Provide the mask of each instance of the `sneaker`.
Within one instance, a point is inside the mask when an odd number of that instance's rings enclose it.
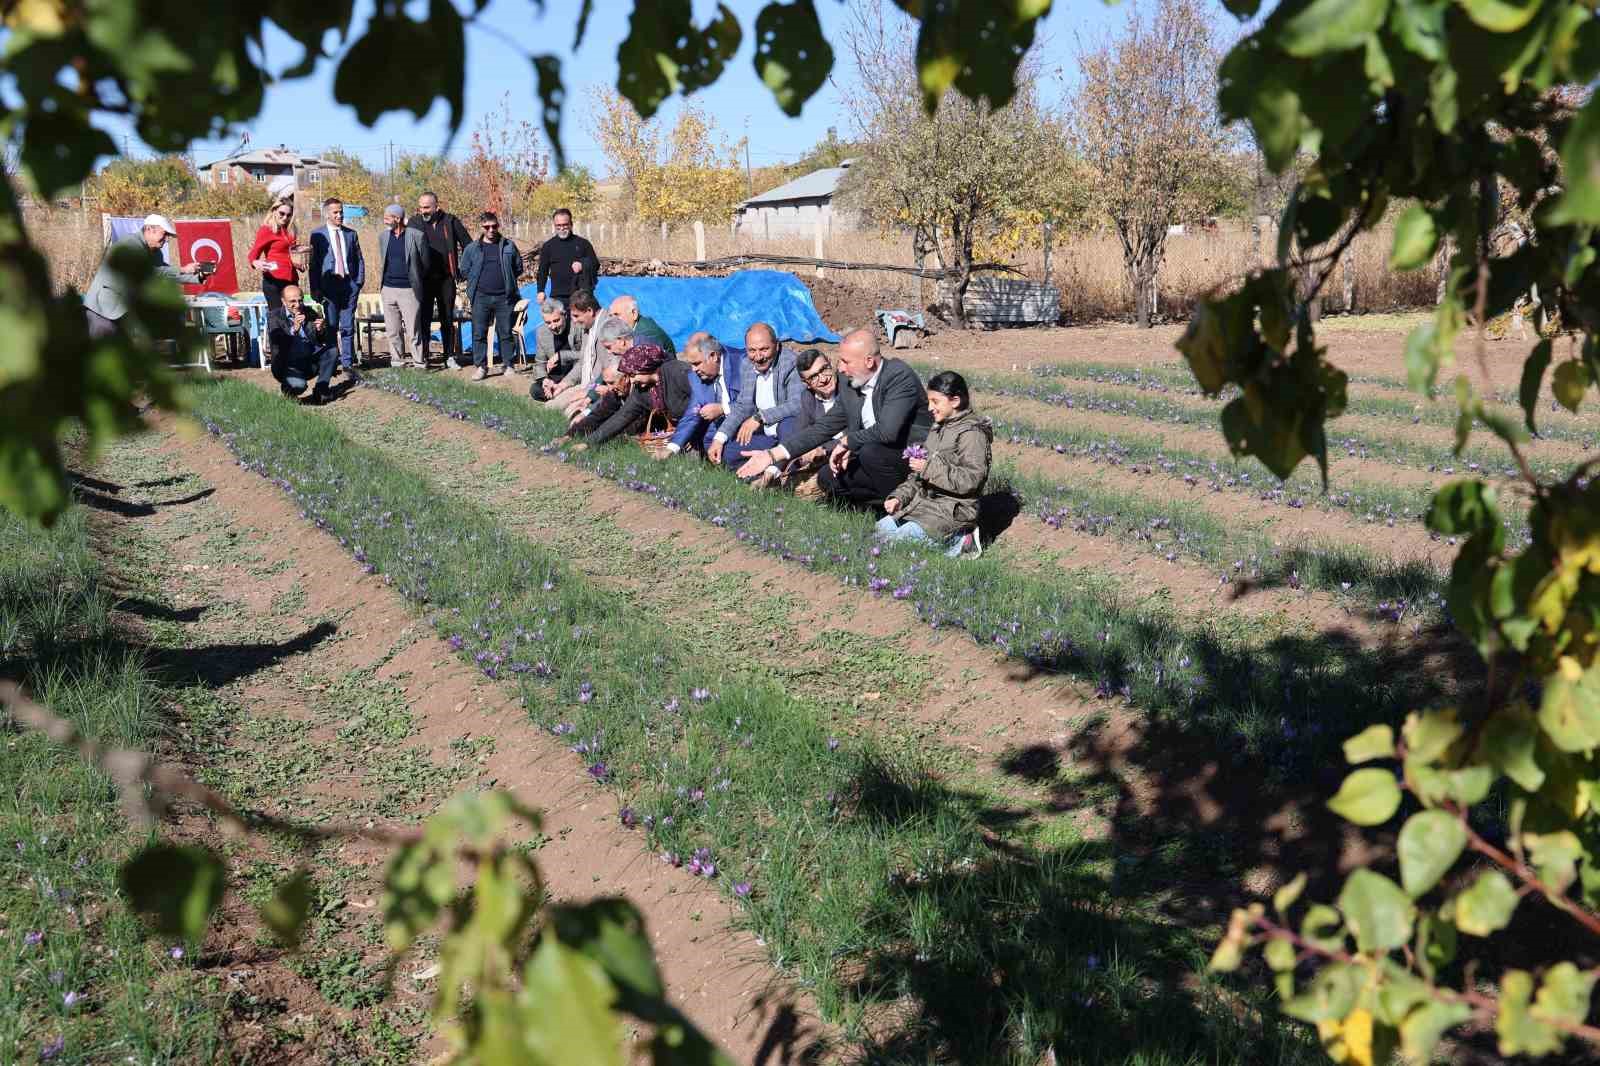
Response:
[[[461,369],[461,365],[457,359],[453,356],[447,357],[446,364],[447,368],[452,370]]]
[[[472,376],[471,380],[476,381],[480,381],[485,380],[487,376],[487,372],[485,368],[479,367]]]

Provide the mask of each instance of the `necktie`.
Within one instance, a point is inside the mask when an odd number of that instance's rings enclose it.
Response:
[[[335,254],[335,267],[334,272],[336,276],[342,277],[346,276],[345,253],[341,229],[330,226],[330,235]]]

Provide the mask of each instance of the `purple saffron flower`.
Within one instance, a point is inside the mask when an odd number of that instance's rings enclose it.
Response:
[[[690,801],[697,802],[703,801],[705,794],[702,788],[696,787],[690,793]]]
[[[181,960],[184,956],[185,953],[183,948],[179,946],[174,946],[169,952],[170,957],[175,960]]]
[[[716,877],[718,873],[718,869],[714,863],[708,861],[701,864],[700,875],[707,879],[712,879]]]
[[[697,702],[704,702],[710,699],[711,695],[709,689],[703,688],[696,688],[692,690],[691,696]]]
[[[40,1046],[39,1057],[41,1061],[48,1061],[57,1058],[64,1049],[64,1035],[59,1035],[53,1040]]]
[[[45,935],[40,931],[28,931],[24,937],[24,941],[27,946],[38,946],[42,941]]]
[[[734,885],[733,889],[735,896],[742,899],[749,897],[753,888],[749,881],[740,881]]]
[[[68,1008],[72,1008],[80,1002],[82,995],[76,991],[67,991],[63,997],[63,1005]]]
[[[912,444],[903,450],[902,457],[907,460],[920,459],[926,459],[929,454],[924,446],[917,444]]]
[[[675,697],[668,700],[664,705],[664,710],[669,713],[677,713],[680,708],[680,701]]]
[[[668,851],[662,853],[662,862],[673,867],[678,867],[682,865],[681,860],[676,853]]]
[[[598,781],[604,781],[608,774],[608,766],[603,762],[598,762],[588,768],[588,773]]]
[[[463,646],[464,642],[462,637],[458,634],[450,636],[449,643],[452,649],[460,651]]]
[[[550,580],[547,580],[542,583],[542,590],[547,592],[554,590],[555,586],[554,582]]]
[[[625,827],[632,828],[636,823],[636,818],[635,813],[631,807],[624,806],[619,812],[619,819]]]
[[[830,737],[827,741],[827,746],[829,751],[835,751],[838,749],[840,742],[836,737]]]

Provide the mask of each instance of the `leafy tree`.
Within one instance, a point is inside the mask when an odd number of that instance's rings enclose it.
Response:
[[[541,184],[527,194],[522,209],[522,215],[535,222],[549,218],[557,209],[565,207],[580,217],[592,216],[598,201],[595,179],[589,169],[579,164],[571,166],[550,181]]]
[[[684,104],[672,129],[664,134],[656,120],[642,118],[629,101],[609,90],[598,90],[591,104],[591,128],[611,164],[612,173],[624,183],[623,213],[646,223],[725,222],[744,197],[745,181],[733,147],[719,134],[715,121],[693,105]]]
[[[1234,453],[1254,455],[1281,478],[1310,458],[1327,474],[1326,422],[1343,412],[1347,379],[1318,344],[1310,305],[1361,232],[1375,229],[1398,202],[1390,266],[1407,271],[1449,257],[1437,313],[1408,338],[1404,358],[1411,386],[1428,396],[1455,365],[1457,336],[1471,328],[1477,373],[1454,376],[1458,452],[1479,429],[1500,438],[1520,474],[1509,487],[1471,476],[1444,485],[1425,518],[1436,533],[1462,539],[1447,593],[1450,617],[1487,661],[1486,679],[1452,704],[1416,710],[1402,724],[1376,723],[1344,744],[1351,771],[1328,806],[1356,826],[1397,826],[1398,880],[1367,866],[1350,873],[1335,901],[1302,904],[1303,875],[1284,887],[1271,902],[1236,911],[1212,963],[1222,971],[1239,967],[1246,949],[1260,947],[1289,1015],[1316,1025],[1330,1057],[1341,1062],[1428,1061],[1442,1035],[1465,1024],[1493,1030],[1503,1056],[1556,1054],[1574,1037],[1600,1044],[1600,1029],[1588,1023],[1596,974],[1586,954],[1600,928],[1600,627],[1600,455],[1584,459],[1559,478],[1540,479],[1522,452],[1546,396],[1577,412],[1600,377],[1600,170],[1600,100],[1579,89],[1600,77],[1600,28],[1589,5],[1571,0],[1288,0],[1269,11],[1220,64],[1223,120],[1247,122],[1274,173],[1302,168],[1282,218],[1278,263],[1199,309],[1180,345],[1204,391],[1240,390],[1222,411],[1222,429]],[[1520,424],[1484,405],[1490,378],[1484,328],[1533,288],[1571,333],[1564,344],[1538,338],[1523,361]],[[1498,949],[1512,920],[1536,908],[1534,920],[1568,926],[1578,937],[1521,938],[1515,955]],[[1513,537],[1505,510],[1516,499],[1526,502],[1529,537]],[[1257,0],[1228,0],[1240,18],[1257,18]],[[1314,250],[1290,262],[1292,247]]]
[[[341,149],[332,149],[324,156],[328,161],[335,164],[338,169],[326,175],[317,193],[320,199],[335,197],[348,204],[366,207],[371,215],[380,216],[384,196],[378,176],[357,156]]]
[[[911,229],[916,252],[930,246],[953,276],[952,317],[965,325],[964,299],[971,279],[975,245],[1029,212],[1043,209],[1054,196],[1062,161],[1060,134],[1038,106],[1033,87],[1037,70],[1026,66],[1014,96],[1002,106],[946,90],[937,99],[937,110],[930,112],[912,22],[877,0],[857,0],[847,38],[856,73],[847,104],[861,127],[864,146],[859,166],[853,167],[842,192],[863,203],[868,214],[884,224]]]
[[[85,185],[86,193],[100,201],[101,210],[114,215],[142,215],[155,211],[176,212],[180,204],[196,192],[199,184],[187,158],[176,153],[148,159],[114,159]]]
[[[203,184],[181,203],[181,212],[187,216],[240,219],[250,223],[252,233],[255,224],[265,213],[270,205],[271,198],[264,184],[256,182],[235,182],[224,185]]]
[[[507,92],[497,110],[483,117],[472,134],[470,155],[458,173],[466,200],[457,202],[457,210],[492,210],[508,219],[517,217],[526,201],[547,180],[549,160],[533,123],[512,117],[511,96]]]
[[[1081,58],[1081,82],[1067,109],[1070,138],[1091,212],[1109,222],[1121,244],[1138,326],[1150,326],[1155,283],[1171,225],[1212,215],[1226,205],[1235,177],[1228,164],[1229,135],[1219,120],[1216,101],[1216,67],[1220,57],[1209,12],[1198,0],[1160,0],[1148,20],[1138,8],[1131,8],[1121,36]]]

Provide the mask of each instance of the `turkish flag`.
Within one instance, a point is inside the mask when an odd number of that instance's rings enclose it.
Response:
[[[230,219],[187,220],[179,219],[174,222],[178,232],[175,252],[171,260],[172,265],[179,266],[192,262],[213,262],[217,264],[215,272],[198,284],[187,284],[182,286],[185,293],[191,295],[206,292],[215,292],[231,295],[238,290],[238,286]]]

